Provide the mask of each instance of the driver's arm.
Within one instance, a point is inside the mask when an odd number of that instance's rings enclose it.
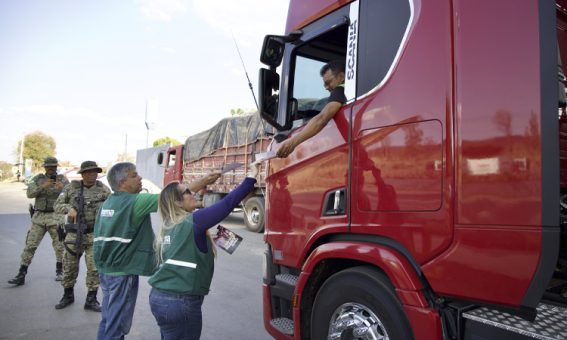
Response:
[[[327,103],[321,112],[311,119],[308,123],[300,132],[289,139],[283,142],[277,152],[277,156],[281,158],[285,158],[291,154],[297,146],[320,132],[335,115],[339,111],[343,104],[332,100],[331,102]]]

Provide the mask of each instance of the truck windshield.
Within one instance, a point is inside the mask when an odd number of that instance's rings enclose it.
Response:
[[[325,89],[320,73],[321,68],[328,62],[332,60],[345,60],[346,52],[348,25],[341,25],[319,36],[313,38],[297,48],[294,52],[292,61],[293,69],[290,92],[293,98],[297,100],[298,106],[298,111],[297,116],[293,119],[309,118],[314,116],[320,112],[326,104],[328,99],[329,94]]]
[[[294,96],[298,101],[298,110],[304,112],[309,110],[320,111],[326,103],[328,93],[323,86],[319,71],[325,63],[320,61],[300,56],[298,56],[296,60],[294,76]]]

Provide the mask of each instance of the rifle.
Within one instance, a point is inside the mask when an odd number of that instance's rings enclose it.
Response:
[[[83,247],[83,236],[86,232],[87,227],[87,223],[85,222],[84,205],[83,184],[81,181],[81,187],[79,196],[78,209],[77,215],[74,224],[65,224],[65,229],[66,233],[72,232],[76,234],[75,241],[68,241],[64,242],[64,246],[69,253],[78,258],[80,258],[84,250]],[[75,251],[72,251],[68,246],[68,244],[73,244],[75,247]]]

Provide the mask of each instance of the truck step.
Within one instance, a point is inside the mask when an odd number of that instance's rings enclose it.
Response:
[[[272,320],[271,319],[270,324],[279,331],[287,335],[293,335],[294,333],[294,324],[293,320],[286,318],[277,318]]]
[[[533,323],[516,316],[513,316],[507,313],[483,307],[468,311],[462,314],[463,318],[474,321],[478,323],[495,327],[507,332],[514,333],[524,338],[532,338],[545,340],[552,339],[567,339],[567,308],[540,303],[537,308],[537,316]]]
[[[286,284],[292,287],[295,287],[297,283],[299,277],[291,274],[277,274],[275,277],[277,282],[281,282]]]

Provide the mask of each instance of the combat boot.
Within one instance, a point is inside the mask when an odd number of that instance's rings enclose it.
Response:
[[[56,262],[56,274],[55,281],[62,281],[63,279],[63,267],[62,262]]]
[[[21,266],[17,275],[12,279],[8,281],[9,284],[13,284],[17,286],[22,285],[24,285],[25,281],[25,277],[27,273],[27,270],[28,266],[22,265]]]
[[[55,307],[55,309],[62,309],[68,306],[73,303],[74,303],[74,292],[73,288],[64,288],[64,294],[60,301]]]
[[[84,307],[85,310],[88,310],[96,312],[101,312],[101,308],[99,302],[98,302],[96,297],[97,293],[96,289],[95,291],[89,291],[87,295]]]

